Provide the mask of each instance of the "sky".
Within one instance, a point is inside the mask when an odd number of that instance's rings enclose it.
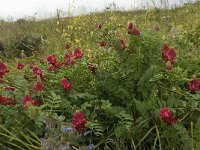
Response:
[[[55,15],[57,9],[61,10],[64,12],[70,12],[75,15],[89,12],[99,10],[103,10],[105,7],[114,2],[117,4],[118,8],[128,10],[142,6],[146,4],[150,4],[153,0],[0,0],[0,19],[9,20],[9,19],[16,20],[22,18],[26,18],[30,16],[38,18],[46,18],[51,17]],[[167,0],[170,4],[171,5],[175,4],[179,4],[180,2],[193,1],[195,0]],[[161,0],[154,0],[157,6],[161,3],[157,2]]]

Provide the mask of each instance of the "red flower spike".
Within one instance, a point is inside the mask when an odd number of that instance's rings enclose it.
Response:
[[[33,103],[33,99],[29,96],[27,96],[29,95],[25,96],[22,102],[23,106],[24,106],[24,110],[27,110],[28,109],[27,102],[30,102],[32,104]]]
[[[132,22],[131,22],[129,23],[128,24],[127,30],[128,28],[128,30],[132,30],[133,28],[134,27]]]
[[[74,59],[81,58],[83,57],[83,52],[78,48],[77,47],[74,51]]]
[[[38,91],[42,92],[44,89],[44,84],[41,82],[39,81],[35,84],[34,89],[36,91]]]
[[[75,63],[75,59],[74,61],[72,53],[70,50],[68,53],[67,51],[64,57],[64,64],[67,65],[71,65]]]
[[[27,110],[28,108],[27,102],[28,104],[28,101],[31,105],[36,106],[40,106],[44,103],[40,100],[33,100],[30,96],[26,95],[28,96],[25,96],[22,102],[23,106],[24,106],[24,110]]]
[[[195,92],[199,90],[199,82],[197,78],[195,77],[197,76],[193,76],[192,79],[192,81],[188,82],[187,87],[187,89],[193,91],[191,92]]]
[[[172,65],[173,64],[175,63],[176,53],[176,52],[174,48],[171,48],[167,45],[169,44],[165,44],[162,49],[162,57],[164,61],[165,62],[166,62],[170,61]]]
[[[160,111],[160,117],[163,122],[167,125],[171,125],[177,122],[178,118],[177,117],[172,115],[172,113],[169,108],[161,108]]]
[[[43,105],[43,102],[40,100],[33,100],[32,103],[33,106],[39,106]]]
[[[87,122],[84,117],[83,113],[79,112],[75,112],[73,116],[72,123],[72,124],[76,130],[76,131],[80,133],[87,127],[85,126]]]
[[[8,73],[9,71],[9,70],[4,63],[0,61],[0,77],[2,78],[4,74]]]
[[[125,40],[122,38],[120,39],[120,43],[122,47],[122,49],[125,49],[127,47],[126,44]]]
[[[136,36],[138,36],[142,33],[138,30],[140,29],[138,29],[133,25],[134,24],[130,22],[128,25],[127,30],[128,28],[128,34],[135,35]]]
[[[66,79],[64,77],[61,81],[61,86],[63,89],[64,90],[70,91],[72,88],[72,84]]]
[[[39,67],[35,66],[34,66],[32,70],[33,74],[37,76],[41,76],[43,72],[42,71]]]
[[[107,44],[107,42],[103,40],[104,41],[100,41],[99,44],[101,47],[105,47]]]
[[[23,69],[24,68],[24,64],[20,63],[17,64],[17,69]]]
[[[0,95],[0,105],[5,105],[5,106],[9,105],[13,105],[16,104],[16,99],[7,97]]]
[[[48,64],[55,65],[57,63],[56,56],[54,55],[49,55],[46,60],[48,61]]]
[[[137,28],[133,28],[132,32],[130,33],[136,36],[139,36],[141,34],[139,30]]]

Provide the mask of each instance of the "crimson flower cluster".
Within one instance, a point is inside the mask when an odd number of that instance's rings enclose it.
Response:
[[[82,133],[83,131],[86,127],[87,126],[85,126],[87,122],[83,114],[84,113],[77,111],[79,112],[75,112],[72,119],[72,124],[76,130],[77,132]]]
[[[187,89],[188,89],[193,92],[195,92],[199,90],[199,82],[195,75],[193,76],[191,81],[187,83]]]
[[[2,62],[0,60],[0,80],[3,79],[3,77],[7,72],[8,74],[9,70],[6,65]],[[0,82],[1,82],[2,81],[0,81]]]
[[[127,26],[128,32],[128,34],[134,35],[137,36],[138,36],[142,33],[138,30],[140,29],[138,29],[134,26],[132,22],[131,22],[129,23],[128,24],[128,28]]]
[[[16,104],[16,99],[14,98],[7,97],[0,95],[0,105],[6,105],[4,106],[8,105],[12,105]]]
[[[40,81],[36,82],[36,83],[34,87],[34,90],[37,91],[38,91],[42,92],[44,89],[44,84]]]
[[[43,81],[45,80],[43,76],[43,71],[38,67],[34,65],[32,69],[33,75],[37,76],[35,77],[39,76],[42,82]]]
[[[66,52],[64,56],[64,64],[67,65],[71,65],[76,63],[76,61],[75,60],[79,58],[82,58],[83,56],[83,52],[78,48],[75,49],[73,55],[71,51]]]
[[[122,49],[125,49],[127,46],[125,40],[122,38],[120,38],[120,42]]]
[[[40,100],[34,100],[28,95],[26,95],[23,99],[22,104],[23,102],[24,110],[27,110],[28,108],[27,102],[28,104],[28,101],[31,105],[36,106],[40,106],[44,103]]]
[[[17,64],[17,69],[21,70],[22,69],[25,67],[24,64],[20,63]]]
[[[53,71],[58,68],[59,68],[64,64],[61,62],[57,61],[56,57],[53,53],[52,55],[49,55],[46,60],[47,60],[47,61],[49,65],[47,69],[49,72]]]
[[[102,47],[106,47],[107,43],[106,41],[102,40],[103,41],[99,41],[99,45]]]
[[[174,48],[170,48],[168,44],[164,44],[163,48],[162,49],[162,57],[164,61],[166,64],[166,68],[167,70],[171,70],[173,65],[175,64],[176,52]]]
[[[161,108],[160,111],[160,117],[163,122],[167,125],[171,125],[177,122],[178,120],[178,118],[174,115],[172,115],[172,113],[169,108]]]
[[[72,89],[72,85],[66,78],[62,78],[61,83],[61,87],[62,87],[64,91],[70,91]]]

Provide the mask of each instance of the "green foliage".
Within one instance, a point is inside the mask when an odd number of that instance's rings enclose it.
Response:
[[[5,47],[4,49],[4,45],[0,40],[0,52],[4,51]]]
[[[32,63],[32,58],[24,58],[16,61],[16,63],[22,60],[25,64],[25,68],[21,70],[17,70],[11,63],[6,63],[11,72],[4,75],[2,79],[4,82],[0,84],[1,95],[16,98],[16,105],[10,106],[0,106],[0,138],[0,148],[7,149],[39,149],[41,146],[43,150],[52,149],[59,149],[59,147],[65,145],[74,149],[85,148],[89,145],[94,144],[97,149],[114,150],[127,150],[131,149],[138,150],[153,149],[166,150],[176,149],[180,150],[195,149],[199,148],[200,105],[199,100],[200,96],[198,91],[194,92],[188,90],[186,85],[194,74],[199,78],[199,56],[189,57],[188,49],[192,49],[194,52],[198,50],[199,27],[194,31],[185,33],[171,38],[166,38],[163,32],[158,32],[148,28],[142,29],[139,24],[137,28],[141,31],[141,35],[126,35],[125,23],[122,25],[116,22],[105,21],[101,29],[95,29],[91,36],[85,37],[86,41],[90,40],[95,43],[86,46],[82,45],[84,54],[83,58],[71,58],[77,63],[73,64],[63,64],[64,53],[71,51],[82,44],[83,40],[79,39],[75,31],[80,31],[76,25],[79,24],[79,20],[68,20],[74,23],[74,27],[69,27],[58,17],[57,24],[57,31],[54,38],[59,37],[61,43],[72,43],[70,49],[65,49],[59,46],[60,51],[53,51],[58,62],[62,64],[52,72],[47,70],[49,64],[45,58],[38,57],[35,61],[35,66],[39,67],[42,71],[42,76],[37,76],[33,74],[33,70],[28,66]],[[41,45],[40,39],[32,36],[26,36],[18,39],[15,46],[17,49],[26,51],[28,55],[32,53],[32,50],[39,50]],[[162,47],[166,42],[175,47],[177,55],[175,63],[170,71],[166,69],[165,63],[162,59]],[[169,108],[178,119],[170,124],[165,123],[160,116],[160,108]],[[86,124],[81,131],[77,129],[73,122],[74,114],[79,111],[83,113]],[[29,101],[26,108],[23,98],[28,95],[34,100],[40,100],[43,104],[40,106],[36,106]],[[61,79],[66,78],[72,85],[72,89],[65,90],[61,85]],[[44,83],[44,90],[41,92],[36,92],[33,87],[38,80]],[[99,47],[99,41],[103,40],[107,42],[106,46]],[[7,86],[15,87],[15,91],[4,91]],[[91,64],[95,66],[95,72],[88,69]],[[126,47],[122,47],[121,38],[126,42]],[[83,26],[86,31],[90,30],[88,26]],[[19,21],[18,24],[23,26],[23,21]],[[147,21],[148,17],[146,14],[146,26],[148,26]],[[53,41],[51,36],[50,43]]]
[[[41,51],[42,47],[41,49],[42,43],[43,41],[42,36],[34,37],[30,35],[21,35],[20,37],[16,37],[16,42],[15,40],[14,46],[16,50],[21,51],[23,50],[27,56],[31,56],[34,51]]]

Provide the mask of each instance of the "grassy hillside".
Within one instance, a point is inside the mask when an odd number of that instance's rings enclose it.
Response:
[[[156,8],[151,10],[144,10],[132,12],[124,12],[108,10],[102,13],[95,13],[82,16],[62,18],[58,14],[57,18],[39,21],[22,19],[15,22],[0,22],[0,48],[1,52],[0,59],[0,149],[5,150],[9,149],[32,150],[86,150],[132,150],[200,150],[200,144],[200,68],[200,16],[200,3],[188,4],[183,7],[172,10],[161,10]]]
[[[102,24],[108,23],[121,24],[122,26],[126,26],[128,21],[134,21],[138,25],[140,29],[150,29],[154,30],[156,29],[163,33],[166,39],[169,33],[175,34],[179,34],[185,32],[189,32],[195,29],[199,25],[200,19],[199,15],[200,13],[200,2],[197,3],[184,5],[184,7],[171,10],[161,10],[157,8],[149,10],[133,11],[122,12],[118,11],[113,11],[109,10],[105,12],[101,13],[94,13],[87,15],[74,17],[60,18],[51,19],[39,21],[31,20],[25,20],[21,19],[15,22],[0,22],[0,42],[3,46],[5,50],[4,55],[9,58],[13,56],[18,56],[23,47],[16,48],[24,38],[29,37],[30,42],[23,43],[25,47],[29,47],[30,50],[36,49],[37,54],[39,49],[45,53],[59,51],[63,50],[63,43],[69,43],[73,45],[81,46],[85,51],[89,51],[95,49],[92,42],[93,41],[93,37],[97,29],[97,24],[101,23]],[[42,37],[45,40],[41,43],[40,41]],[[34,49],[34,44],[35,40],[37,41]],[[38,43],[42,45],[39,46],[38,47]]]

